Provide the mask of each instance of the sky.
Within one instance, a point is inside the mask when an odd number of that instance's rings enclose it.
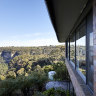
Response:
[[[0,46],[39,46],[58,45],[60,44],[57,39],[56,35],[50,20],[47,10],[44,0],[0,0]]]

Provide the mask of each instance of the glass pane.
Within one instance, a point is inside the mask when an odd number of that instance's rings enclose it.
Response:
[[[87,30],[89,41],[88,48],[89,46],[88,53],[89,51],[88,62],[89,62],[88,65],[88,84],[93,91],[93,30],[92,17],[92,12],[88,15],[87,20]]]
[[[86,29],[85,20],[79,27],[77,32],[76,35],[76,62],[78,70],[84,74],[85,76],[86,74]]]
[[[70,61],[72,61],[75,65],[75,33],[71,36],[70,41]]]

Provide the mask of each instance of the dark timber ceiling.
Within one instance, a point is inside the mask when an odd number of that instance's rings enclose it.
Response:
[[[86,5],[86,4],[88,0],[45,0],[47,5],[51,20],[53,24],[54,28],[56,32],[57,37],[59,42],[65,42],[65,41],[67,38],[69,34],[72,30],[78,18],[82,12],[82,11]]]

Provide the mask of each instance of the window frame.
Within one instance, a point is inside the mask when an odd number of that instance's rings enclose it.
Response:
[[[87,15],[86,14],[85,19],[84,17],[80,24],[78,25],[73,33],[75,33],[75,64],[72,64],[72,62],[70,62],[70,35],[69,36],[69,40],[68,38],[66,42],[67,46],[66,51],[67,49],[66,57],[74,68],[79,74],[86,84],[86,86],[87,84],[89,88],[92,92],[92,90],[88,84],[88,77],[89,79],[88,74],[89,71],[88,70],[89,62],[89,58],[88,60],[89,56],[89,50],[88,52],[89,48],[89,36],[87,28],[87,18],[90,13],[92,10],[92,8]],[[76,59],[77,61],[76,56],[76,44],[77,46],[76,41],[76,31],[78,27],[79,26],[80,26],[80,25],[83,21],[84,20],[85,20],[86,32],[86,36],[85,40],[86,46],[86,61],[85,59],[86,63],[86,76],[84,76],[82,72],[79,72],[81,71],[77,69]],[[68,44],[68,40],[69,42],[69,47]],[[69,53],[69,57],[68,58],[68,53]],[[75,66],[74,67],[74,65],[75,65]],[[68,52],[68,51],[69,51],[69,52]]]

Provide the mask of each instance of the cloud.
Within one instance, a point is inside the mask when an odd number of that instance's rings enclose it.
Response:
[[[36,33],[29,33],[23,34],[13,35],[9,37],[11,38],[15,38],[13,39],[22,38],[20,39],[24,38],[37,37],[42,35],[42,33],[38,32]]]
[[[16,40],[12,41],[4,41],[0,42],[0,46],[43,46],[56,45],[65,44],[63,43],[59,43],[55,38],[51,38],[49,39],[42,39],[28,40],[24,41],[18,40],[14,41]]]

